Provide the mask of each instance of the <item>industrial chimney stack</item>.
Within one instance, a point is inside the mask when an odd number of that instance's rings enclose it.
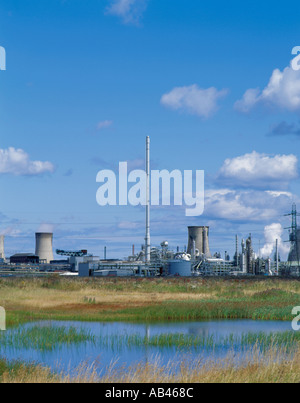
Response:
[[[146,141],[146,224],[145,245],[145,261],[146,263],[150,263],[151,250],[150,227],[150,138],[151,137],[147,136]]]
[[[0,237],[0,259],[6,260],[5,259],[4,245],[4,241],[5,237],[6,236],[2,235]]]
[[[193,253],[194,248],[199,251],[199,253],[204,255],[207,257],[211,257],[211,255],[209,245],[209,227],[203,226],[195,226],[191,227],[188,227],[189,238],[188,241],[188,248],[187,253],[192,255]]]
[[[46,263],[50,263],[51,260],[54,260],[53,253],[53,245],[52,247],[53,239],[53,233],[36,233],[36,247],[35,254],[40,257],[38,258],[41,260],[46,261]]]

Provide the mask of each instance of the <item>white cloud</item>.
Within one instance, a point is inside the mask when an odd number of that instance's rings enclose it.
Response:
[[[238,100],[235,104],[235,109],[241,112],[247,113],[248,112],[258,105],[270,106],[290,111],[300,111],[300,71],[295,71],[290,67],[286,67],[282,72],[278,69],[274,70],[268,84],[261,92],[260,89],[248,89],[243,96],[241,100]]]
[[[236,221],[249,219],[254,216],[255,212],[253,208],[248,206],[240,200],[240,194],[234,190],[224,189],[219,190],[207,191],[205,193],[205,215],[214,218],[232,220]]]
[[[100,130],[108,128],[111,126],[112,126],[113,122],[109,120],[105,120],[100,122],[97,124],[97,130]]]
[[[293,197],[292,193],[288,192],[280,191],[266,191],[267,194],[268,192],[271,196],[275,197],[279,197],[283,195],[284,195],[291,198]]]
[[[138,24],[143,14],[147,7],[148,0],[112,0],[110,5],[107,8],[105,13],[119,17],[120,17],[125,24]]]
[[[223,219],[233,221],[270,222],[270,220],[274,220],[281,216],[288,210],[294,199],[294,195],[286,192],[278,193],[280,192],[256,191],[240,191],[228,189],[215,189],[213,190],[206,190],[205,195],[205,207],[204,216],[213,219]]]
[[[11,237],[15,237],[20,236],[21,232],[21,231],[11,226],[10,226],[2,230],[1,231],[1,235],[9,236]]]
[[[45,223],[45,222],[40,224],[37,230],[37,232],[46,233],[53,233],[55,229],[55,226],[53,224]]]
[[[272,156],[258,153],[254,151],[251,153],[230,159],[226,159],[219,172],[218,179],[224,183],[236,186],[250,186],[256,188],[263,187],[272,188],[276,187],[280,189],[287,186],[288,182],[298,177],[298,160],[296,156],[292,154],[288,155],[278,155]]]
[[[50,173],[54,172],[54,168],[53,164],[47,161],[46,162],[38,161],[31,161],[29,156],[24,150],[20,149],[16,149],[12,147],[7,148],[9,149],[0,149],[0,174],[12,174],[18,176],[24,175],[27,176],[33,176],[42,174],[46,173]]]
[[[161,104],[172,109],[186,112],[190,114],[199,116],[205,118],[207,118],[214,114],[218,108],[217,101],[227,95],[228,91],[224,90],[219,91],[213,87],[206,89],[199,88],[196,84],[190,86],[178,87],[174,88],[171,92],[163,95],[161,99]]]
[[[267,258],[269,257],[273,258],[273,256],[272,256],[275,251],[276,240],[278,240],[278,249],[280,254],[282,254],[286,255],[289,251],[289,245],[285,244],[282,239],[283,231],[284,231],[282,225],[279,223],[273,223],[273,224],[266,226],[264,232],[265,239],[265,243],[264,247],[260,250],[260,252],[263,258]]]

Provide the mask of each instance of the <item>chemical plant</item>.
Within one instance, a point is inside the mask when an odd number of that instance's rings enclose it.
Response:
[[[300,277],[300,229],[297,225],[297,206],[293,205],[292,213],[286,215],[292,217],[292,225],[289,233],[290,251],[287,262],[282,262],[279,255],[277,239],[274,256],[264,259],[254,252],[251,234],[245,239],[235,238],[235,253],[232,261],[226,252],[223,259],[220,253],[210,254],[209,226],[192,226],[188,227],[187,235],[188,247],[181,251],[178,246],[176,251],[171,250],[167,241],[163,241],[159,247],[150,247],[147,254],[147,245],[150,245],[150,226],[146,225],[146,232],[149,237],[138,253],[132,253],[126,260],[106,260],[106,247],[104,253],[104,259],[88,254],[87,250],[72,251],[56,250],[56,255],[61,256],[62,260],[54,260],[53,247],[53,233],[35,233],[35,253],[17,253],[6,260],[4,248],[5,237],[0,235],[0,276],[34,275],[40,276],[46,273],[57,273],[63,275],[73,275],[83,277],[116,276],[141,276],[145,277],[166,276],[178,276],[182,277],[199,276],[293,276]]]
[[[146,143],[146,209],[145,242],[138,253],[134,253],[134,246],[131,256],[124,260],[106,260],[106,246],[103,259],[89,254],[87,250],[71,251],[56,249],[56,255],[61,256],[62,260],[54,260],[53,249],[53,233],[35,233],[35,253],[17,253],[6,260],[4,248],[5,241],[4,236],[0,236],[0,276],[17,276],[30,275],[41,276],[46,273],[57,273],[61,275],[71,275],[83,277],[122,276],[141,276],[145,277],[168,276],[178,276],[182,277],[199,276],[287,276],[300,277],[300,229],[297,225],[297,215],[296,204],[293,205],[291,213],[286,215],[291,217],[292,221],[291,227],[287,228],[289,232],[290,251],[287,262],[282,262],[279,255],[279,240],[276,239],[275,254],[266,259],[260,258],[260,253],[256,254],[253,247],[253,240],[251,234],[244,239],[239,239],[237,235],[233,240],[235,248],[235,254],[231,261],[226,251],[224,259],[220,253],[211,254],[210,241],[210,230],[208,226],[189,226],[187,233],[188,246],[181,250],[178,246],[176,251],[170,249],[167,241],[163,241],[159,247],[151,247],[150,212],[149,192],[150,188],[150,140],[147,136]]]

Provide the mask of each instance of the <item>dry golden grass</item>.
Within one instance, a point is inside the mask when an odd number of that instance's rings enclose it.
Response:
[[[194,278],[190,279],[178,278],[126,278],[99,278],[95,279],[63,278],[54,275],[43,278],[20,279],[0,279],[0,306],[4,307],[8,314],[8,324],[11,325],[30,320],[43,319],[92,320],[143,320],[146,316],[148,320],[179,320],[223,318],[239,318],[291,320],[292,307],[300,305],[300,282],[295,280],[271,279],[210,279]]]
[[[296,281],[262,281],[232,282],[196,279],[191,281],[191,284],[181,291],[180,280],[164,280],[167,285],[163,288],[156,290],[154,286],[150,291],[147,287],[147,279],[133,288],[132,284],[136,285],[136,280],[125,280],[120,279],[112,281],[104,280],[101,284],[101,280],[85,282],[79,279],[71,281],[60,279],[60,288],[52,287],[51,280],[49,287],[45,287],[45,280],[35,279],[27,279],[21,281],[17,279],[15,288],[10,282],[2,281],[0,285],[0,305],[9,310],[26,310],[30,311],[41,310],[49,310],[64,307],[82,308],[87,305],[85,299],[91,299],[101,309],[118,309],[157,304],[176,300],[184,302],[193,301],[215,301],[219,298],[231,299],[237,291],[243,297],[251,297],[258,293],[275,288],[287,292],[292,292],[300,297],[300,283]]]
[[[38,311],[57,310],[72,310],[75,312],[87,310],[114,310],[121,309],[125,307],[139,307],[153,305],[174,300],[179,301],[201,300],[214,299],[214,295],[203,293],[196,293],[181,292],[175,294],[172,292],[146,292],[143,290],[110,290],[86,286],[82,288],[69,289],[65,290],[61,289],[46,288],[42,288],[38,281],[31,281],[27,280],[19,287],[0,287],[0,305],[5,307],[7,311],[14,310]],[[93,306],[88,306],[86,299],[94,300]]]

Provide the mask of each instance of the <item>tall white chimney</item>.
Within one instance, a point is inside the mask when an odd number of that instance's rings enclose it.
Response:
[[[4,241],[5,237],[6,236],[2,235],[0,237],[0,259],[5,259],[4,245]]]
[[[146,263],[150,263],[151,246],[150,233],[150,138],[151,137],[147,136],[146,141],[146,226],[145,247],[145,261]]]

